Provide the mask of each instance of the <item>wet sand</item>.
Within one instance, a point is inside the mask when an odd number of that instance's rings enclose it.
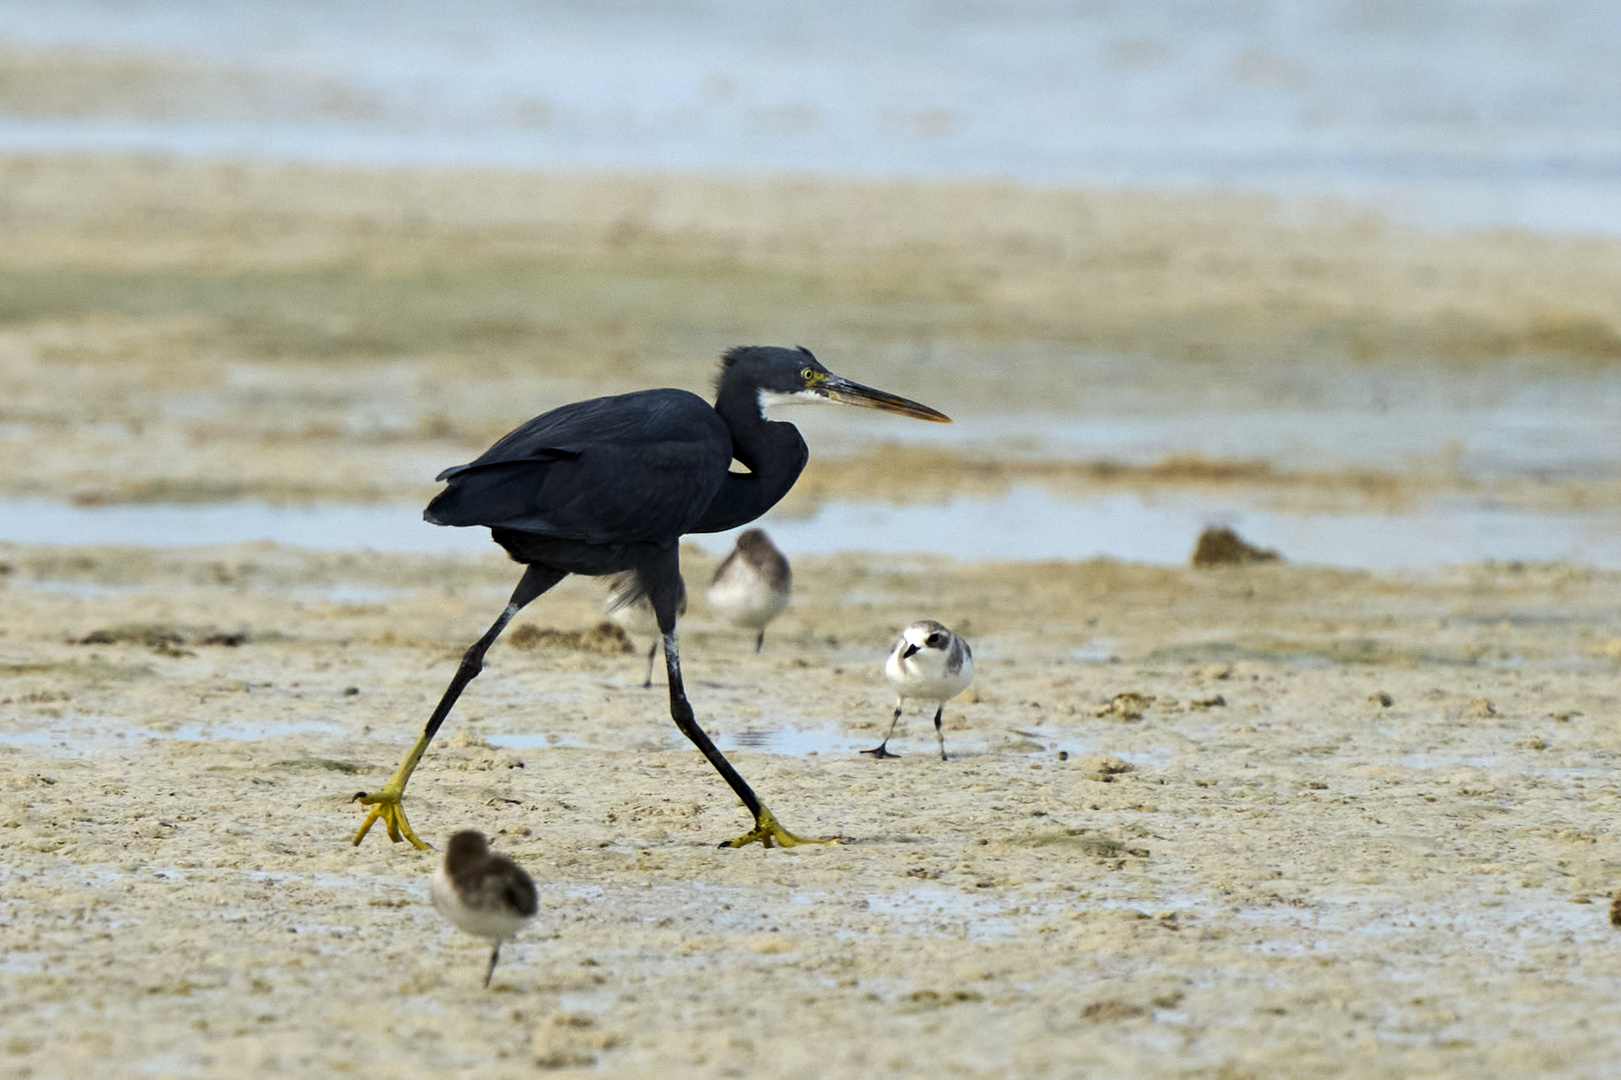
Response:
[[[1353,208],[1214,193],[1067,192],[994,185],[597,176],[222,165],[139,158],[10,157],[0,169],[0,495],[85,501],[421,501],[445,463],[464,461],[530,414],[584,396],[664,384],[708,393],[715,355],[738,342],[806,342],[836,371],[928,402],[958,418],[1131,415],[1331,406],[1348,398],[1490,403],[1531,385],[1565,385],[1564,401],[1604,399],[1621,346],[1621,243],[1613,239],[1398,229]],[[1463,483],[1444,444],[1423,459],[1368,466],[1348,446],[1344,466],[1238,458],[1055,462],[1020,442],[1016,421],[996,451],[947,445],[902,462],[863,445],[911,437],[872,421],[820,444],[797,501],[849,494],[926,498],[1032,480],[1064,490],[1218,485],[1299,497],[1328,485],[1348,499],[1412,500]],[[1556,470],[1532,483],[1473,484],[1478,494],[1527,506],[1621,501],[1617,477],[1587,477],[1574,488]]]
[[[433,858],[372,835],[356,849],[354,791],[382,784],[411,743],[466,646],[498,612],[517,575],[504,559],[303,552],[261,544],[218,548],[0,547],[0,1018],[0,1076],[591,1075],[1328,1077],[1604,1075],[1621,1052],[1612,1015],[1621,976],[1606,908],[1619,881],[1621,576],[1565,564],[1483,564],[1394,577],[1285,564],[1204,570],[1113,563],[956,563],[938,555],[799,558],[795,601],[758,656],[695,597],[681,640],[697,716],[791,829],[848,838],[840,846],[717,851],[749,824],[732,795],[670,724],[662,689],[641,690],[643,640],[616,654],[566,644],[599,621],[602,584],[572,580],[535,605],[495,650],[410,785],[408,811],[425,838],[481,827],[540,883],[543,913],[481,990],[485,944],[454,932],[426,903]],[[1047,192],[1006,187],[322,170],[106,159],[9,158],[0,170],[0,495],[81,502],[410,501],[517,421],[564,400],[655,383],[704,390],[716,352],[740,341],[806,341],[837,370],[968,417],[1115,408],[1178,415],[1238,402],[1330,400],[1363,374],[1430,380],[1434,394],[1613,376],[1621,252],[1615,241],[1398,230],[1352,211],[1222,195]],[[1617,505],[1609,474],[1474,480],[1438,461],[1339,469],[1250,456],[1128,463],[818,438],[800,505],[847,495],[925,498],[1035,483],[1060,491],[1236,490],[1283,505],[1390,508],[1458,489],[1537,509]],[[974,642],[979,680],[947,713],[948,764],[935,760],[926,718],[910,718],[885,763],[866,758],[893,706],[880,661],[897,628],[920,616],[944,620]],[[713,561],[687,550],[688,583],[705,583]]]
[[[670,725],[661,689],[640,690],[641,654],[499,645],[408,789],[413,825],[429,838],[477,826],[528,867],[541,887],[543,913],[481,990],[484,945],[453,930],[425,902],[433,858],[375,835],[351,848],[354,790],[379,786],[406,749],[466,644],[499,607],[515,574],[506,562],[313,555],[258,546],[187,552],[7,548],[0,669],[5,847],[4,1076],[523,1074],[594,1067],[594,1075],[868,1076],[882,1074],[1235,1076],[1597,1076],[1621,1050],[1608,1019],[1619,977],[1607,899],[1621,874],[1614,718],[1621,689],[1621,577],[1564,566],[1475,567],[1404,580],[1281,565],[1196,571],[1109,564],[963,565],[937,560],[801,559],[795,608],[771,629],[763,655],[696,601],[684,635],[686,671],[699,717],[791,829],[850,838],[834,848],[715,850],[748,824],[732,795]],[[917,615],[941,617],[974,640],[980,679],[947,713],[948,764],[935,760],[926,718],[909,719],[886,763],[853,752],[879,737],[892,703],[879,668],[889,634]],[[596,622],[601,584],[575,580],[533,606],[519,624],[578,630]],[[108,644],[73,641],[134,624],[166,632]],[[702,581],[710,565],[689,551],[687,576]]]

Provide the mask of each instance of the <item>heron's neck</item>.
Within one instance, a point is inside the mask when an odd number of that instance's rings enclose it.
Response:
[[[757,394],[750,390],[731,390],[723,387],[714,406],[731,431],[734,458],[750,471],[746,473],[729,473],[700,523],[692,532],[722,532],[754,520],[775,505],[793,486],[808,461],[808,447],[793,424],[768,421],[762,416]]]

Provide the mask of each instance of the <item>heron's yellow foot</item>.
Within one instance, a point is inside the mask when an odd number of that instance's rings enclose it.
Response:
[[[420,850],[429,850],[429,845],[419,839],[408,823],[402,805],[403,792],[389,785],[377,793],[358,792],[351,801],[370,807],[367,816],[351,842],[358,846],[376,821],[382,820],[392,841],[397,843],[406,840]]]
[[[763,805],[756,819],[756,827],[748,833],[721,844],[721,847],[740,848],[759,841],[766,849],[775,846],[789,847],[807,844],[835,844],[840,842],[840,837],[812,838],[801,838],[782,827],[768,808]]]

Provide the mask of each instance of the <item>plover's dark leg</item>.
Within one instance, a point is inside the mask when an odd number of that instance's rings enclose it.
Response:
[[[353,844],[358,845],[376,821],[383,820],[392,841],[407,840],[420,850],[430,846],[420,840],[408,824],[401,803],[405,786],[425,751],[467,684],[481,672],[485,653],[515,615],[525,606],[567,576],[565,572],[536,564],[530,564],[500,616],[484,635],[465,653],[456,673],[416,744],[382,790],[376,793],[358,792],[353,799],[370,808],[367,817],[353,838]]]
[[[482,985],[487,989],[489,986],[498,960],[500,948],[500,941],[496,941],[493,946],[485,978]]]
[[[647,662],[646,675],[643,686],[644,689],[650,688],[652,683],[652,677],[654,661],[659,645],[659,639],[655,637],[647,655]]]
[[[765,631],[763,627],[758,631],[755,650],[757,654],[762,651],[764,635]]]
[[[944,744],[942,724],[942,715],[944,702],[940,702],[934,716],[934,725],[937,736],[937,740],[940,754],[940,758],[943,762],[948,760],[945,749]]]
[[[878,747],[861,751],[862,754],[869,754],[878,759],[889,758],[897,758],[899,755],[887,751],[887,742],[893,735],[896,726],[903,710],[903,699],[898,698],[892,718],[891,725],[883,741]]]

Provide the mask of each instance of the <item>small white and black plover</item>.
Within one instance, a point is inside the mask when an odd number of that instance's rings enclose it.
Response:
[[[510,859],[491,852],[483,834],[473,829],[455,833],[449,840],[443,862],[432,880],[430,895],[434,908],[464,932],[491,940],[493,947],[483,986],[488,987],[497,962],[501,943],[512,938],[538,911],[537,893],[531,876]]]
[[[734,548],[719,565],[706,595],[709,605],[734,625],[757,631],[755,652],[761,651],[766,626],[787,608],[791,591],[791,571],[788,561],[763,530],[750,528],[739,535]]]
[[[654,660],[662,638],[651,603],[645,595],[638,595],[634,572],[626,572],[612,578],[609,594],[604,603],[604,610],[610,619],[631,635],[647,634],[653,639],[647,655],[646,674],[643,689],[651,687]],[[680,580],[678,615],[686,615],[687,604],[684,580]]]
[[[880,746],[861,752],[878,758],[895,757],[886,747],[902,713],[907,698],[937,702],[934,720],[941,760],[947,760],[943,739],[942,716],[944,704],[969,686],[975,676],[971,650],[966,640],[939,622],[923,620],[911,624],[903,630],[885,664],[885,674],[896,690],[897,700],[889,731]]]

